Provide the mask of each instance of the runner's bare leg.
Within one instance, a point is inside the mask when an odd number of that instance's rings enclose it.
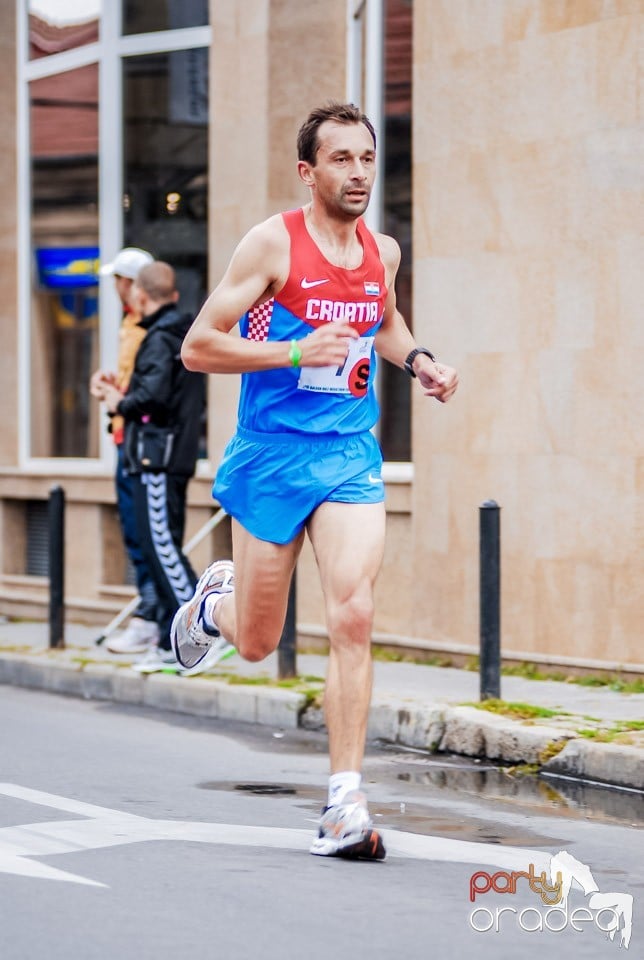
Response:
[[[234,593],[224,597],[217,605],[216,616],[217,626],[224,637],[235,646],[242,657],[252,661],[262,660],[277,648],[285,620],[291,578],[304,538],[304,530],[289,544],[281,545],[257,539],[233,518],[232,526],[235,585]]]
[[[371,637],[373,618],[373,588],[383,560],[385,533],[385,504],[353,504],[326,502],[319,507],[309,521],[308,530],[318,565],[325,599],[330,645],[328,669],[325,693],[325,713],[328,732],[331,773],[342,771],[361,771],[372,685]]]

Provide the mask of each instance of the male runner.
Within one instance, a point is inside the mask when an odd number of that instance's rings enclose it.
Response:
[[[292,574],[307,531],[313,547],[323,587],[330,647],[325,699],[331,770],[328,799],[312,854],[383,859],[383,842],[372,826],[360,782],[372,682],[371,643],[374,583],[382,561],[386,533],[381,451],[371,432],[379,412],[374,389],[375,351],[417,378],[426,395],[444,402],[456,391],[457,374],[416,344],[396,306],[394,282],[401,254],[393,238],[369,232],[361,218],[367,207],[375,173],[375,133],[369,120],[352,104],[331,103],[312,112],[298,133],[298,174],[311,191],[311,202],[303,208],[272,217],[251,229],[238,245],[223,279],[206,302],[183,342],[182,355],[186,367],[206,373],[243,373],[237,432],[227,447],[212,493],[232,517],[234,561],[215,561],[200,578],[193,599],[180,607],[172,627],[172,643],[177,657],[187,668],[198,662],[214,644],[232,643],[243,658],[257,662],[276,649],[281,635]],[[239,321],[242,338],[230,334]]]

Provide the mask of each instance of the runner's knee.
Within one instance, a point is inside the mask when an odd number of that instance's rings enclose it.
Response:
[[[362,588],[357,590],[339,602],[333,603],[327,613],[327,623],[331,642],[336,645],[349,645],[353,647],[370,643],[374,611],[373,601],[370,590]]]
[[[276,636],[257,630],[247,632],[238,630],[235,639],[235,644],[239,654],[244,659],[250,662],[258,662],[264,659],[272,653],[277,648],[281,633]]]

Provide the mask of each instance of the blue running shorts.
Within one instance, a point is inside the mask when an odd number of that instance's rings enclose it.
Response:
[[[323,502],[374,503],[384,501],[384,486],[381,475],[382,455],[377,441],[370,432],[342,436],[258,433],[239,428],[227,446],[213,486],[213,496],[229,514],[256,538],[279,544],[290,543],[302,529],[311,515]]]

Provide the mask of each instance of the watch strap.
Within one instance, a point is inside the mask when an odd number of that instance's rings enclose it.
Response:
[[[413,362],[416,357],[421,354],[428,356],[431,360],[435,362],[435,356],[427,348],[421,347],[416,347],[409,353],[404,362],[404,367],[412,378],[416,378],[416,375],[413,369]]]

